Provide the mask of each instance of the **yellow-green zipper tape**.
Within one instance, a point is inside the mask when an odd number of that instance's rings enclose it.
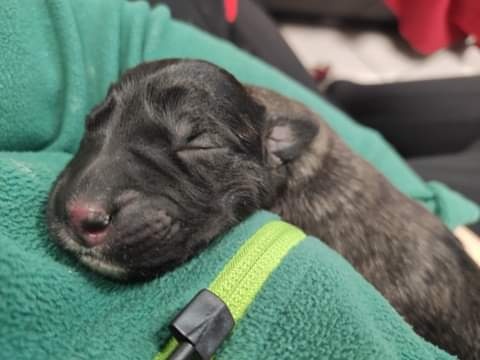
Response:
[[[236,323],[241,319],[269,276],[278,266],[292,248],[305,238],[305,234],[297,228],[282,221],[275,220],[264,225],[249,239],[244,243],[211,284],[208,289],[214,293],[226,303]],[[172,337],[167,344],[164,349],[155,356],[154,360],[166,360],[178,344]]]

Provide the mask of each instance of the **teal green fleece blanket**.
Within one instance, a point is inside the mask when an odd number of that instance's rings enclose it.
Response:
[[[244,241],[274,215],[260,212],[215,242],[214,246],[180,268],[156,280],[143,284],[127,285],[111,282],[85,270],[53,244],[46,233],[44,209],[50,185],[78,146],[83,130],[83,118],[91,107],[102,99],[108,86],[127,68],[143,61],[168,57],[192,57],[205,59],[227,68],[241,80],[274,89],[303,102],[322,115],[353,149],[376,166],[403,192],[421,202],[452,228],[479,219],[479,207],[438,183],[424,184],[376,133],[361,127],[324,101],[268,66],[227,44],[171,19],[166,8],[149,9],[143,2],[130,3],[119,0],[35,0],[0,3],[0,350],[0,359],[151,359],[169,338],[167,323],[199,289],[207,286]],[[449,357],[416,336],[375,290],[340,257],[317,240],[309,238],[293,249],[269,279],[219,354],[218,359],[308,359],[317,358],[358,359],[440,359]]]

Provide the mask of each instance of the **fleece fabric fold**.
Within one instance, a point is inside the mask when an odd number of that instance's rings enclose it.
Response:
[[[376,133],[357,125],[342,113],[275,70],[230,45],[171,19],[166,8],[150,9],[146,3],[117,0],[35,0],[35,1],[0,2],[0,175],[0,357],[7,359],[151,359],[169,338],[167,324],[200,288],[208,286],[244,241],[266,221],[276,217],[268,213],[260,212],[216,241],[213,246],[191,261],[159,279],[143,284],[125,285],[106,280],[86,270],[57,247],[47,235],[44,211],[50,186],[79,144],[83,131],[84,118],[91,107],[103,98],[108,87],[125,69],[143,61],[169,57],[188,57],[209,60],[232,71],[240,80],[268,87],[300,100],[322,115],[353,149],[375,165],[403,192],[421,202],[452,227],[478,220],[478,207],[447,188],[423,183]],[[225,359],[310,359],[314,358],[363,359],[440,359],[449,357],[418,338],[373,288],[368,284],[341,258],[316,239],[308,239],[292,250],[269,279],[217,357]]]

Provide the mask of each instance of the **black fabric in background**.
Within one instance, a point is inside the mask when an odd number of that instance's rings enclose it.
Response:
[[[365,125],[379,130],[388,141],[406,158],[424,156],[461,152],[480,139],[480,76],[469,77],[369,85],[362,85],[347,81],[337,81],[329,86],[326,93],[327,98],[358,121]]]

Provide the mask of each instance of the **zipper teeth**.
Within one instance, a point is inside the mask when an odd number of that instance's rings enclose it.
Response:
[[[282,221],[272,221],[263,227],[248,240],[245,244],[230,261],[209,287],[209,289],[226,302],[236,322],[244,316],[243,315],[255,296],[260,290],[265,281],[280,263],[289,250],[305,237],[305,234],[300,230]]]
[[[240,281],[252,267],[256,262],[260,256],[264,254],[275,240],[277,234],[281,233],[283,231],[278,226],[274,226],[281,222],[274,221],[262,228],[249,239],[238,251],[208,288],[222,299],[227,297],[229,293],[233,291],[238,284],[236,284],[231,280],[234,279]]]
[[[233,309],[239,308],[237,315],[238,319],[242,318],[248,307],[253,301],[255,297],[259,292],[270,275],[282,261],[284,257],[288,254],[289,250],[297,244],[306,236],[303,234],[298,234],[299,230],[296,235],[291,231],[288,231],[289,234],[285,233],[281,235],[282,237],[278,239],[272,245],[258,260],[242,280],[241,284],[235,288],[233,294],[229,295],[232,302],[239,305],[233,307]],[[251,296],[245,296],[248,292]],[[293,234],[297,236],[293,239]]]

